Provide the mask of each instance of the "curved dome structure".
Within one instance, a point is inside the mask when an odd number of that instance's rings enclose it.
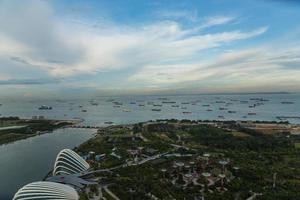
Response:
[[[81,157],[75,152],[69,149],[63,149],[57,156],[54,166],[53,174],[54,176],[61,175],[67,175],[74,174],[86,171],[87,170],[90,168],[89,164]]]
[[[62,184],[58,183],[44,181],[40,181],[38,182],[34,182],[26,185],[17,191],[18,192],[14,195],[13,200],[42,200],[51,199],[72,200],[76,200],[80,199],[75,189],[67,185]]]

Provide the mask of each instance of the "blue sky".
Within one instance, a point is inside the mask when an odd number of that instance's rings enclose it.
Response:
[[[295,0],[209,0],[193,0],[187,1],[165,0],[157,1],[127,0],[94,1],[88,0],[77,1],[73,0],[26,0],[22,1],[0,0],[0,91],[3,95],[46,96],[67,94],[91,93],[99,95],[120,94],[198,93],[241,92],[284,91],[300,91],[300,2]]]

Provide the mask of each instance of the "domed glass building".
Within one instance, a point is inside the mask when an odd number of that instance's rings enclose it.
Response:
[[[57,199],[74,200],[78,200],[79,198],[78,194],[75,189],[67,185],[52,182],[44,181],[40,181],[38,182],[34,182],[26,185],[19,189],[15,195],[14,194],[13,200],[32,200],[32,199],[36,200]]]
[[[89,164],[81,157],[75,152],[69,149],[63,149],[63,150],[59,152],[55,161],[53,172],[53,176],[62,175],[66,175],[75,174],[86,171],[90,168]]]

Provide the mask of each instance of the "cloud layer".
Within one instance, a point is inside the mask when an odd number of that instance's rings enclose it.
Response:
[[[228,86],[232,87],[249,86],[257,87],[274,83],[293,81],[298,85],[300,74],[298,68],[300,61],[300,52],[298,47],[289,47],[284,50],[273,50],[271,45],[259,45],[255,47],[234,49],[235,44],[261,36],[268,32],[268,25],[245,29],[231,28],[217,29],[235,22],[238,18],[231,16],[210,16],[199,19],[197,13],[178,11],[158,12],[162,19],[136,26],[121,24],[107,20],[99,20],[95,23],[91,23],[87,20],[72,20],[60,19],[55,13],[48,1],[17,1],[0,1],[0,85],[19,84],[50,84],[55,83],[64,84],[63,77],[78,77],[95,75],[108,72],[117,74],[121,71],[127,70],[126,76],[120,77],[124,82],[124,87],[134,89],[151,88],[163,88],[190,87],[195,84],[222,87]],[[16,75],[9,70],[9,66],[30,71],[26,76]],[[177,21],[178,18],[186,18],[193,22],[193,26],[185,26]],[[112,87],[123,88],[115,82]],[[214,28],[218,28],[213,31],[206,31]],[[93,84],[97,88],[97,82]],[[226,51],[233,48],[230,52]]]

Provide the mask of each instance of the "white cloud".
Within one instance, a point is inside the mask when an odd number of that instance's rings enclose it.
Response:
[[[226,24],[233,21],[234,19],[234,17],[228,16],[213,16],[215,17],[211,17],[207,18],[202,26],[202,28],[210,27],[213,26]]]
[[[165,19],[173,19],[171,20],[178,19],[186,19],[194,22],[198,20],[198,14],[196,10],[193,11],[189,10],[163,10],[156,13],[158,16],[159,17]]]
[[[264,34],[269,27],[259,27],[248,31],[236,30],[205,33],[200,31],[206,28],[230,23],[236,19],[230,16],[218,16],[207,18],[193,28],[184,28],[177,21],[160,21],[138,27],[121,25],[110,22],[100,22],[96,25],[90,26],[88,22],[76,23],[68,21],[60,20],[54,16],[51,6],[45,1],[35,1],[18,4],[3,0],[0,4],[0,58],[7,57],[11,61],[47,72],[51,78],[65,77],[89,74],[95,74],[102,71],[115,71],[128,68],[132,69],[132,74],[124,85],[129,85],[133,83],[139,83],[149,90],[155,90],[159,88],[186,87],[198,84],[214,84],[222,86],[240,86],[265,84],[280,81],[285,82],[289,78],[296,82],[297,77],[300,77],[299,71],[287,71],[282,68],[292,68],[300,63],[298,48],[290,48],[285,51],[268,48],[256,48],[227,52],[210,58],[198,59],[196,57],[209,49],[218,48],[236,41],[249,39]],[[170,17],[188,17],[185,12],[171,13],[163,13]],[[195,13],[194,20],[199,20]]]
[[[0,42],[5,45],[0,48],[1,55],[13,56],[18,57],[35,67],[48,71],[53,76],[59,76],[64,77],[73,75],[94,73],[103,70],[111,70],[129,67],[144,66],[190,59],[190,57],[202,50],[217,47],[227,42],[254,37],[266,32],[267,28],[261,28],[247,32],[237,31],[237,30],[220,33],[201,34],[195,29],[184,29],[177,23],[173,21],[164,21],[138,27],[128,27],[106,22],[95,28],[90,27],[84,23],[69,23],[55,17],[50,5],[45,1],[31,1],[24,3],[9,1],[1,1],[0,27]],[[219,17],[208,18],[200,27],[206,27],[229,23],[234,18],[223,16]]]
[[[279,88],[288,85],[300,85],[300,72],[299,68],[300,48],[295,48],[291,47],[286,49],[277,49],[275,50],[270,47],[260,47],[251,49],[227,52],[211,59],[200,60],[196,62],[188,64],[180,64],[150,65],[145,67],[128,79],[131,81],[142,81],[151,84],[168,86],[172,88],[180,86],[183,87],[190,88],[196,84],[202,87],[208,87],[211,85],[216,85],[221,88],[229,86],[237,88],[246,87],[260,87],[264,85],[277,85]],[[290,69],[285,66],[287,61],[289,63]]]

